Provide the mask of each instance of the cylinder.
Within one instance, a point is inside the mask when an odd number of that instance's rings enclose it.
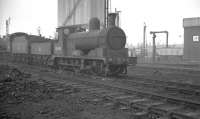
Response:
[[[89,31],[100,30],[100,20],[98,18],[94,17],[95,18],[91,18],[89,22]]]

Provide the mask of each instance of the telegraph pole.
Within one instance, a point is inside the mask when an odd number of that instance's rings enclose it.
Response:
[[[9,35],[9,30],[10,22],[11,18],[9,17],[6,21],[6,35]]]
[[[143,51],[144,55],[143,53],[144,57],[146,54],[146,50],[145,52],[146,46],[146,27],[147,27],[145,22],[144,21],[143,34]]]
[[[41,37],[41,30],[40,25],[37,29],[39,37],[40,35]]]
[[[105,0],[104,3],[105,3],[104,7],[105,5],[104,12],[104,23],[106,29],[108,25],[108,21],[109,7],[109,0]]]

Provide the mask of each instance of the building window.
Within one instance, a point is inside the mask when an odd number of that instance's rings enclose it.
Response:
[[[199,36],[193,36],[193,42],[199,42]]]

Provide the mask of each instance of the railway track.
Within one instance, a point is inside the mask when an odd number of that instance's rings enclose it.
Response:
[[[175,82],[176,81],[179,82],[186,82],[195,84],[200,82],[198,81],[200,80],[198,80],[200,76],[199,73],[200,75],[200,70],[199,69],[195,69],[194,67],[194,69],[190,68],[191,69],[185,69],[180,67],[174,68],[176,67],[171,68],[166,66],[166,68],[162,67],[163,68],[155,67],[142,67],[138,66],[137,68],[137,66],[134,68],[130,67],[129,70],[130,71],[129,75],[136,76],[134,75],[130,74],[134,72],[134,74],[139,74],[138,76],[146,77],[144,76],[149,75],[153,75],[157,78],[162,77],[166,79],[168,81],[174,81],[175,78]],[[173,78],[169,78],[173,76],[174,78]]]
[[[152,89],[153,91],[155,88],[155,92],[159,92],[163,91],[163,93],[168,94],[184,96],[182,97],[187,99],[187,98],[198,101],[200,100],[200,86],[198,85],[190,84],[186,83],[182,83],[173,81],[167,81],[155,79],[136,78],[131,77],[124,79],[119,79],[119,82],[122,83],[128,84],[130,85],[134,85],[136,87],[148,87]]]
[[[200,116],[200,108],[199,110],[196,104],[198,102],[191,102],[184,100],[180,99],[175,99],[171,97],[167,96],[154,94],[150,92],[146,92],[132,89],[130,88],[102,83],[97,82],[93,81],[80,80],[76,79],[76,83],[72,84],[77,88],[82,89],[88,91],[92,94],[97,96],[98,97],[92,100],[98,102],[102,101],[106,103],[104,104],[108,106],[113,105],[118,105],[118,108],[122,110],[130,110],[133,114],[134,116],[147,117],[151,119],[165,117],[170,118],[185,119],[189,118],[194,119],[198,119],[198,116]],[[59,79],[57,80],[53,80],[56,82],[61,82]],[[62,83],[66,83],[65,79]],[[58,77],[53,78],[57,79]]]
[[[200,113],[200,106],[199,89],[198,85],[193,88],[193,85],[189,85],[177,83],[160,81],[156,80],[150,80],[148,81],[144,79],[124,79],[129,85],[125,85],[120,81],[113,80],[111,77],[105,80],[101,80],[102,77],[86,76],[76,76],[70,79],[66,79],[66,74],[62,73],[60,75],[50,72],[42,72],[39,70],[35,70],[34,73],[40,73],[40,77],[45,80],[50,82],[55,83],[65,84],[66,86],[70,86],[86,91],[91,94],[96,96],[96,98],[92,99],[92,102],[99,103],[103,102],[105,106],[116,106],[121,110],[129,111],[136,117],[142,117],[146,118],[155,119],[165,117],[163,118],[184,119],[199,119]],[[189,94],[194,91],[197,91],[193,94]],[[184,91],[183,95],[181,95],[181,91]],[[192,99],[190,95],[195,95]],[[31,67],[30,71],[34,69]],[[190,92],[188,94],[185,92]],[[158,90],[163,89],[165,90]]]

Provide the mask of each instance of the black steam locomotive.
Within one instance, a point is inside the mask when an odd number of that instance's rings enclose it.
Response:
[[[126,42],[126,36],[123,30],[115,25],[115,14],[109,14],[109,21],[107,28],[100,29],[100,21],[96,18],[92,18],[89,23],[89,31],[86,31],[77,25],[67,26],[57,28],[58,38],[57,40],[52,40],[44,38],[40,36],[29,35],[25,33],[15,33],[10,36],[9,48],[11,53],[12,59],[17,62],[21,62],[31,64],[37,64],[49,66],[60,69],[70,69],[76,71],[84,71],[91,72],[97,74],[111,75],[114,74],[127,74],[128,56],[128,50],[125,46]]]

